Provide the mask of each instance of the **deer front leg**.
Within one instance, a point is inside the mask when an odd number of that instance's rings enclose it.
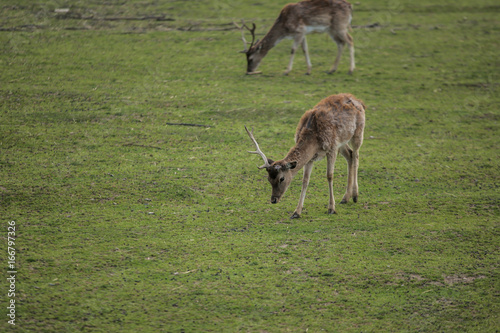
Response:
[[[335,203],[333,189],[333,181],[334,167],[336,159],[336,151],[333,152],[327,155],[327,177],[329,188],[329,197],[328,214],[334,214],[336,213],[335,208]]]
[[[302,188],[299,200],[299,202],[295,211],[291,217],[292,218],[290,219],[299,218],[302,211],[303,205],[305,199],[307,188],[309,183],[310,177],[313,167],[313,162],[308,162],[304,167],[302,184]]]
[[[300,43],[301,45],[303,41],[303,36],[298,36],[300,37],[295,38],[292,46],[291,55],[287,69],[284,73],[284,75],[288,75],[292,69],[293,65],[293,62],[295,54]]]

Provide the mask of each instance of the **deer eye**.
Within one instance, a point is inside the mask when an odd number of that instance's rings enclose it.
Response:
[[[281,183],[285,180],[284,176],[283,178],[282,176],[279,181]]]

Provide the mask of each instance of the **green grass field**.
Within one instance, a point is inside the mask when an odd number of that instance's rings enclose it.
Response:
[[[307,36],[313,69],[308,77],[303,54],[297,53],[293,72],[284,77],[292,41],[281,42],[261,63],[262,75],[247,76],[241,36],[231,21],[255,22],[261,39],[287,1],[46,1],[4,0],[0,6],[0,209],[2,269],[0,330],[22,332],[496,332],[500,329],[499,225],[500,7],[495,0],[455,1],[366,0],[354,3],[353,36],[356,49],[356,70],[349,77],[347,51],[336,74],[328,75],[337,48],[326,34]],[[343,92],[352,93],[367,104],[365,140],[360,152],[359,202],[337,206],[337,215],[327,215],[328,194],[325,159],[315,165],[301,219],[289,220],[298,200],[302,177],[299,173],[280,204],[270,205],[271,188],[258,156],[246,153],[254,148],[243,127],[255,127],[255,136],[269,158],[282,159],[293,144],[294,130],[302,114],[326,96]],[[347,165],[341,157],[336,164],[334,186],[337,205],[346,189]],[[15,220],[14,263],[8,268],[8,226]],[[15,269],[15,295],[8,296],[10,270]],[[9,323],[9,303],[15,301],[15,326]],[[204,126],[180,126],[181,122]]]

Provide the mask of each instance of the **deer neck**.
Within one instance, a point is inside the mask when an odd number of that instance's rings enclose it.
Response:
[[[299,140],[294,147],[292,147],[287,155],[283,160],[287,162],[292,162],[296,161],[297,165],[292,171],[292,176],[294,176],[309,162],[314,159],[318,152],[318,145],[315,141],[311,140]]]
[[[282,28],[279,24],[275,23],[269,31],[264,37],[264,38],[257,43],[256,47],[261,47],[261,51],[260,51],[262,55],[266,55],[270,49],[271,49],[279,43],[284,37],[284,33]]]

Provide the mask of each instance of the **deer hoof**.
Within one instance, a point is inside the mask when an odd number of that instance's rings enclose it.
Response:
[[[347,204],[348,200],[345,199],[341,199],[343,200],[339,203],[342,204]]]
[[[291,219],[300,218],[300,214],[296,213],[298,212],[293,212],[295,213],[289,218]]]
[[[356,203],[357,203],[358,199],[358,197],[357,196],[353,196],[353,202]]]
[[[336,214],[336,211],[333,209],[329,209],[328,212],[328,214]]]

